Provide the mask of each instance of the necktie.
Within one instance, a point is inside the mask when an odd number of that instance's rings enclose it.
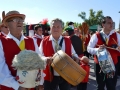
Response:
[[[58,41],[54,40],[55,44],[55,51],[56,53],[59,49]]]
[[[106,43],[108,46],[108,41],[109,41],[107,37],[106,39]]]
[[[22,40],[19,45],[19,48],[22,50],[26,49],[25,48],[25,42],[26,41]]]

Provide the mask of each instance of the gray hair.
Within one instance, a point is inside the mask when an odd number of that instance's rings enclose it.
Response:
[[[61,23],[62,28],[64,28],[64,24],[62,20],[58,18],[56,18],[52,20],[50,24],[51,26],[53,22],[53,21],[57,21]]]

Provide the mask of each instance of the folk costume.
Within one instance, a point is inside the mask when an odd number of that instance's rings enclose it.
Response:
[[[16,70],[10,65],[12,65],[12,61],[15,55],[19,53],[20,51],[25,49],[27,50],[31,50],[36,52],[39,53],[38,47],[36,43],[32,38],[28,37],[26,37],[22,35],[20,40],[19,40],[11,34],[10,33],[5,37],[7,38],[2,37],[0,40],[0,89],[3,90],[18,90],[19,86],[19,83],[15,80],[16,74]],[[24,14],[20,14],[18,11],[11,11],[9,12],[8,12],[2,22],[5,24],[7,19],[14,17],[20,17],[24,20],[25,19],[25,15]],[[40,84],[43,84],[43,81],[41,81]]]
[[[105,84],[107,89],[108,90],[116,90],[117,77],[118,58],[117,58],[119,53],[118,52],[117,50],[111,49],[109,48],[115,48],[117,47],[116,43],[116,41],[119,47],[120,45],[120,35],[112,30],[110,31],[109,35],[106,35],[103,31],[103,30],[99,32],[98,32],[92,36],[89,43],[87,48],[88,52],[94,55],[95,55],[94,61],[95,63],[95,68],[94,66],[95,70],[97,85],[97,90],[104,90]],[[115,64],[115,70],[116,68],[114,75],[114,77],[112,78],[107,78],[107,75],[103,73],[103,71],[101,69],[100,65],[98,61],[98,58],[96,56],[98,50],[98,46],[101,45],[103,45],[104,43],[107,47],[111,47],[106,49],[109,51],[109,52],[112,58],[113,62],[114,66]],[[101,37],[101,32],[102,34],[104,38]],[[105,43],[104,41],[105,39]]]
[[[68,34],[72,44],[75,50],[75,51],[79,57],[82,57],[84,55],[83,52],[83,48],[81,47],[83,47],[82,43],[84,43],[82,41],[78,36],[74,35],[74,29],[71,28],[73,27],[69,27],[65,28],[65,30]]]
[[[59,85],[59,89],[62,90],[70,90],[70,84],[61,77],[56,71],[52,69],[50,65],[47,65],[46,70],[45,68],[44,72],[46,75],[44,79],[45,79],[44,84],[44,90],[56,90],[58,87]],[[41,52],[42,55],[46,57],[50,57],[50,56],[52,57],[56,52],[56,47],[55,49],[56,44],[55,40],[51,34],[50,36],[46,36],[42,41],[40,45],[40,48],[39,48]],[[67,37],[60,36],[57,43],[58,43],[58,46],[62,41],[61,47],[60,49],[62,50],[71,57],[73,52],[74,54],[74,56],[78,57],[78,56],[75,51],[73,47],[69,38]]]

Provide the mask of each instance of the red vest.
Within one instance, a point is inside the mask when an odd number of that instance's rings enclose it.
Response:
[[[36,37],[38,36],[34,36],[32,37],[37,39],[37,43],[38,47],[39,47],[42,40],[43,39]]]
[[[55,54],[54,50],[52,46],[52,41],[49,40],[49,37],[51,36],[46,36],[43,40],[43,52],[46,57],[50,57],[51,55],[51,57]],[[65,53],[69,55],[70,57],[71,55],[71,42],[69,38],[65,37],[64,36],[65,46]],[[53,75],[53,73],[51,73],[50,67],[51,66],[47,65],[45,70],[44,71],[44,72],[46,75],[44,79],[50,81],[52,81]]]
[[[85,43],[83,43],[87,46],[90,40],[90,34],[88,34],[88,37],[85,37]]]
[[[11,72],[12,76],[14,76],[15,78],[16,74],[16,70],[13,69],[13,67],[11,67],[12,63],[12,61],[15,55],[19,53],[21,51],[19,47],[13,39],[7,38],[1,38],[2,46],[3,46],[4,56],[6,61],[6,65],[7,64],[9,69]],[[35,50],[34,43],[32,38],[26,37],[28,38],[23,39],[25,40],[25,49],[30,50],[36,51]],[[12,88],[6,87],[1,85],[0,88],[0,90],[14,90]]]
[[[107,48],[108,51],[108,50],[113,60],[114,64],[117,64],[118,60],[117,58],[118,58],[119,52],[115,50],[109,49]],[[111,47],[112,45],[116,45],[116,43],[114,42],[114,40],[117,42],[117,34],[116,33],[114,33],[112,35],[111,34],[109,39],[107,47]],[[97,38],[98,38],[98,42],[97,42],[97,45],[103,45],[104,44],[102,40],[99,32],[95,34],[97,35]],[[94,60],[96,63],[98,63],[98,61],[96,56],[94,57]],[[95,46],[98,47],[98,46]],[[113,40],[113,39],[115,39]]]

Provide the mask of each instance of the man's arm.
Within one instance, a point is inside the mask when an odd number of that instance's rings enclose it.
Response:
[[[14,79],[16,78],[12,76],[7,64],[6,63],[5,59],[2,45],[1,40],[0,41],[0,84],[4,86],[14,88],[12,89],[18,90],[19,86],[18,82]]]
[[[96,55],[97,52],[99,48],[95,48],[96,45],[98,41],[98,39],[95,33],[93,36],[92,34],[92,36],[87,47],[87,51],[91,54]]]

